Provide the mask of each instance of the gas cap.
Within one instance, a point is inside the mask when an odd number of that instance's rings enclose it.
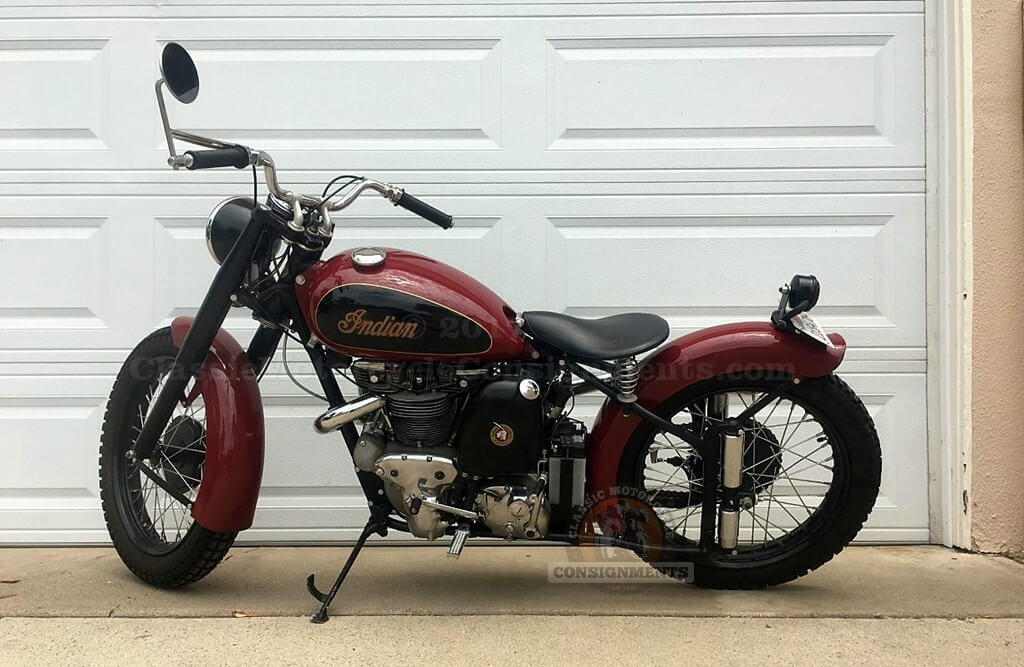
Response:
[[[352,259],[355,264],[362,267],[371,267],[378,266],[384,263],[386,257],[386,253],[383,249],[375,247],[362,247],[352,251]]]
[[[518,388],[521,395],[528,400],[534,400],[538,398],[540,394],[540,388],[537,382],[531,379],[524,379],[519,384]]]

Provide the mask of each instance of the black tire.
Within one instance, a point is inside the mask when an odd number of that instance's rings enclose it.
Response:
[[[108,531],[119,557],[135,575],[147,583],[162,588],[179,588],[202,578],[216,567],[230,548],[237,533],[209,531],[188,517],[190,525],[172,541],[168,540],[162,523],[148,514],[143,486],[152,482],[143,477],[127,457],[150,402],[150,394],[169,370],[177,352],[168,327],[156,331],[141,341],[130,354],[117,376],[109,398],[102,428],[99,462],[101,502]],[[193,498],[201,481],[202,454],[190,454],[194,481],[186,489]],[[205,449],[205,430],[199,433],[203,443],[196,448]],[[179,505],[183,522],[188,510]]]
[[[705,560],[694,563],[693,582],[702,587],[725,589],[753,589],[780,584],[797,578],[821,566],[842,550],[858,533],[872,509],[879,489],[881,470],[881,450],[874,423],[861,401],[848,385],[835,375],[805,380],[787,389],[782,398],[806,409],[821,426],[831,447],[831,479],[818,507],[791,532],[772,542],[731,553],[721,552]],[[668,420],[701,398],[720,393],[742,390],[768,390],[780,380],[750,376],[723,376],[700,382],[667,399],[653,411]],[[628,442],[620,461],[619,486],[645,491],[645,469],[657,428],[645,423]],[[658,566],[660,562],[675,561],[670,548],[653,553],[651,565],[673,576],[680,570]],[[680,536],[662,522],[666,546],[694,546],[694,541]]]

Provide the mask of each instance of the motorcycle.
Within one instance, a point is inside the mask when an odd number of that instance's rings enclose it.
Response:
[[[265,432],[259,382],[280,345],[286,372],[289,340],[303,349],[320,384],[326,408],[313,425],[322,434],[341,432],[368,505],[369,519],[329,592],[321,592],[310,575],[307,588],[321,604],[312,621],[320,623],[368,537],[394,530],[429,540],[450,537],[449,555],[458,558],[469,538],[610,544],[632,550],[670,577],[684,571],[699,586],[730,589],[757,588],[790,581],[826,563],[855,537],[874,505],[880,482],[881,452],[874,424],[860,399],[835,373],[847,346],[839,333],[824,333],[809,313],[820,297],[817,278],[799,274],[782,287],[779,304],[765,321],[716,325],[667,342],[670,326],[656,314],[628,313],[592,320],[546,311],[517,312],[485,286],[454,268],[407,250],[360,246],[323,259],[341,211],[370,191],[446,230],[453,218],[394,185],[351,174],[334,178],[319,195],[299,194],[281,187],[272,156],[263,151],[170,128],[163,91],[184,104],[196,101],[200,77],[186,49],[172,42],[163,49],[156,92],[172,169],[234,168],[264,171],[267,197],[234,197],[215,206],[206,229],[207,248],[220,267],[194,317],[179,317],[142,340],[128,356],[113,385],[103,423],[100,452],[100,489],[106,524],[119,557],[137,577],[159,588],[179,588],[210,574],[254,516],[262,473]],[[248,308],[259,325],[246,349],[221,326],[232,307]],[[605,400],[591,426],[571,416],[576,398],[585,393],[602,393]],[[338,377],[349,379],[361,395],[345,399]],[[175,141],[200,147],[178,154]]]

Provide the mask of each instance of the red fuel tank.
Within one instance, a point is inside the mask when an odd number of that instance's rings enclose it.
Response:
[[[515,323],[515,312],[492,291],[471,277],[443,263],[409,251],[388,248],[347,250],[306,270],[295,285],[300,305],[311,329],[324,344],[337,351],[351,356],[398,360],[496,361],[531,358],[532,350]]]

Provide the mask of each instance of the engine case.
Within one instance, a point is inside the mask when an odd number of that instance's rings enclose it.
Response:
[[[455,452],[449,448],[439,447],[426,450],[390,443],[376,462],[376,473],[384,482],[385,492],[392,505],[406,517],[411,534],[433,540],[443,535],[450,524],[443,520],[437,510],[422,505],[416,512],[411,512],[411,501],[416,498],[436,500],[442,487],[449,485],[455,480],[457,472],[454,462]]]
[[[477,509],[483,516],[483,521],[496,536],[511,539],[541,539],[548,534],[550,515],[550,507],[545,488],[545,481],[536,475],[524,475],[518,480],[510,479],[503,485],[492,485],[482,489],[477,498]]]
[[[542,446],[543,422],[542,402],[538,396],[528,399],[520,389],[521,382],[534,382],[527,378],[495,380],[482,385],[470,398],[458,429],[456,444],[459,454],[459,471],[482,477],[535,472]]]

